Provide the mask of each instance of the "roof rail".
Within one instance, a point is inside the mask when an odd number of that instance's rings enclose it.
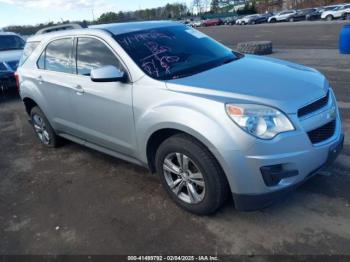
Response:
[[[39,35],[53,32],[66,30],[79,29],[85,28],[79,24],[72,23],[70,24],[63,24],[54,26],[46,27],[38,31],[37,31],[35,35]]]

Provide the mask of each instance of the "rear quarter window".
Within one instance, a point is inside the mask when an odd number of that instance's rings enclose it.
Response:
[[[20,65],[24,64],[24,63],[34,51],[40,43],[41,42],[38,41],[34,42],[27,42],[24,48],[19,64]]]
[[[65,73],[73,73],[72,60],[73,38],[65,38],[61,39],[54,40],[47,45],[37,62],[38,69],[44,69],[50,71],[60,72]]]

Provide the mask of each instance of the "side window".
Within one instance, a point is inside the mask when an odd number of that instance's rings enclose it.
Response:
[[[61,39],[55,40],[47,45],[46,49],[45,62],[45,69],[47,70],[66,73],[72,73],[73,71],[72,69],[71,58],[73,43],[73,39],[69,38],[65,39]],[[40,63],[40,58],[39,61]]]
[[[47,50],[44,50],[40,56],[37,62],[37,65],[39,69],[45,69],[45,51]]]
[[[24,48],[24,50],[22,54],[22,56],[20,60],[19,65],[23,65],[24,63],[28,58],[34,51],[39,44],[41,42],[27,42]]]
[[[80,75],[84,75],[89,76],[92,69],[110,65],[114,66],[119,69],[123,69],[119,61],[110,49],[103,43],[97,39],[85,37],[80,37],[82,38],[78,38],[77,49],[77,73]]]

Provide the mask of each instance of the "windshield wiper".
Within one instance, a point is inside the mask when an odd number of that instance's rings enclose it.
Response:
[[[223,59],[225,60],[221,63],[223,64],[227,64],[238,59],[237,57],[229,57],[231,58]]]
[[[170,79],[176,79],[185,77],[189,76],[206,71],[219,66],[238,60],[244,56],[242,55],[236,55],[233,57],[227,57],[218,63],[219,62],[214,62],[189,69],[181,71],[172,75]]]

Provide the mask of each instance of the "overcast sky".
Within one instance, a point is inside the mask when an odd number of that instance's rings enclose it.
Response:
[[[51,21],[57,22],[62,20],[93,20],[93,13],[96,18],[104,12],[109,11],[119,12],[117,11],[129,11],[162,6],[168,3],[181,2],[190,4],[192,0],[0,0],[0,27],[11,25],[33,25],[39,23],[45,23]]]

